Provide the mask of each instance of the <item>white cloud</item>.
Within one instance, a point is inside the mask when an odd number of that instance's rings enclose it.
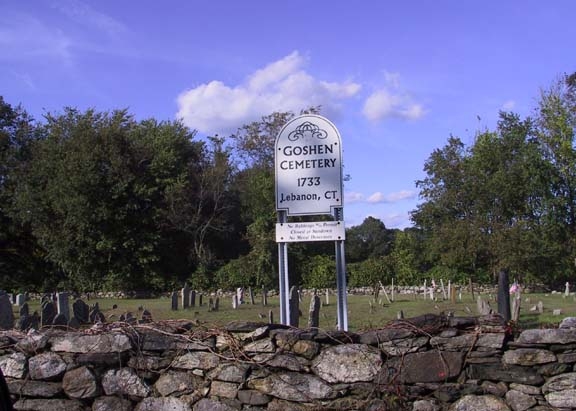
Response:
[[[386,195],[380,192],[376,192],[371,195],[367,198],[367,202],[372,203],[394,203],[408,199],[412,199],[416,197],[416,192],[408,190],[402,190],[402,191],[391,193]]]
[[[502,105],[502,109],[506,111],[509,111],[514,109],[516,105],[516,102],[513,100],[508,100]]]
[[[425,109],[421,104],[414,102],[412,97],[408,94],[400,89],[400,77],[398,73],[394,73],[384,72],[386,85],[370,94],[366,100],[363,107],[363,113],[365,117],[372,121],[378,121],[387,118],[400,118],[412,120],[417,120],[425,115]]]
[[[298,111],[314,106],[322,105],[323,114],[334,117],[340,112],[340,103],[358,93],[361,85],[350,81],[337,83],[318,80],[304,70],[305,59],[296,51],[291,54],[256,71],[248,77],[244,83],[234,86],[229,86],[217,80],[212,81],[181,93],[177,100],[179,109],[177,115],[188,126],[208,134],[233,132],[242,125],[276,111]]]
[[[356,192],[345,192],[345,200],[344,198],[345,203],[355,203],[360,202],[364,200],[364,198],[363,194]]]

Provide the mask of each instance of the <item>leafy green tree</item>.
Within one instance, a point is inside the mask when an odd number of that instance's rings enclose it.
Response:
[[[376,258],[384,256],[390,253],[394,239],[394,230],[388,230],[382,221],[373,217],[367,217],[360,225],[354,226],[346,230],[346,261],[351,263],[364,261],[369,258]]]

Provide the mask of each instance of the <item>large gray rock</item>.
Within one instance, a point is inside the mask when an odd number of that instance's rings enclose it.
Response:
[[[64,360],[57,354],[53,352],[44,352],[46,353],[39,354],[29,359],[28,366],[29,364],[29,373],[31,378],[37,380],[52,380],[57,379],[65,373],[67,366]]]
[[[173,397],[164,397],[160,398],[145,398],[135,407],[134,411],[190,411],[191,409],[189,405],[185,402],[180,399]]]
[[[118,353],[130,350],[132,347],[130,340],[127,335],[120,333],[85,334],[73,333],[66,334],[52,337],[50,341],[53,351],[75,353],[107,353],[114,352]]]
[[[455,402],[449,409],[451,411],[510,411],[510,409],[506,403],[502,399],[489,395],[478,396],[476,395],[466,395]]]
[[[544,378],[532,368],[513,365],[502,366],[502,364],[496,365],[486,365],[470,364],[467,370],[469,379],[495,381],[512,382],[538,386],[544,383]]]
[[[241,383],[245,380],[249,370],[249,367],[245,364],[221,364],[215,369],[214,369],[208,373],[208,377],[212,380],[217,380],[221,381],[237,383]]]
[[[505,338],[505,333],[484,333],[482,334],[465,334],[453,337],[446,338],[444,337],[435,337],[431,338],[430,343],[432,346],[442,350],[459,350],[470,349],[473,347],[478,350],[495,349],[502,349]]]
[[[70,398],[79,399],[84,399],[97,397],[101,391],[96,377],[92,371],[85,366],[81,366],[81,367],[67,371],[63,378],[62,384],[64,391]]]
[[[576,372],[572,372],[551,377],[542,387],[542,391],[545,395],[546,399],[551,406],[559,408],[563,408],[576,409]]]
[[[11,380],[7,382],[8,388],[10,393],[17,396],[49,398],[58,396],[63,391],[61,382],[51,382],[28,380]]]
[[[294,355],[290,353],[288,354],[258,354],[251,358],[254,362],[265,364],[267,367],[282,368],[291,371],[309,373],[310,363],[306,358]]]
[[[132,403],[127,399],[122,398],[114,396],[106,396],[104,397],[100,397],[95,399],[92,406],[92,411],[133,411]]]
[[[532,329],[523,331],[520,335],[516,342],[519,344],[568,344],[576,342],[576,329]]]
[[[238,399],[241,403],[256,406],[260,405],[264,405],[270,402],[271,398],[267,395],[255,390],[239,390],[237,394]]]
[[[505,394],[506,401],[514,411],[526,411],[538,403],[535,397],[517,390],[512,389]]]
[[[199,389],[203,384],[204,382],[202,378],[191,373],[178,371],[169,371],[165,373],[162,373],[154,385],[159,394],[163,396],[180,395],[191,393],[195,390]]]
[[[32,331],[27,334],[26,337],[19,341],[16,345],[18,349],[30,355],[32,355],[44,349],[48,342],[49,338],[46,334],[37,332],[38,331]]]
[[[14,405],[14,410],[39,411],[86,411],[89,409],[80,402],[76,400],[60,399],[22,399],[17,401]]]
[[[141,380],[133,369],[129,368],[122,368],[118,370],[110,370],[106,372],[102,378],[102,386],[106,395],[125,395],[131,397],[138,397],[142,398],[148,396],[150,393],[150,388],[145,384]]]
[[[550,351],[541,349],[522,348],[520,349],[505,351],[503,358],[503,362],[506,364],[510,364],[526,366],[530,366],[549,363],[556,362],[557,358],[555,354]]]
[[[14,378],[23,379],[26,374],[26,370],[27,360],[26,356],[22,353],[11,353],[13,354],[5,355],[0,357],[0,367],[5,377],[9,377]]]
[[[270,375],[264,378],[253,379],[248,381],[248,388],[254,389],[271,396],[286,400],[304,402],[319,399],[329,399],[338,394],[331,387],[318,377],[311,375],[286,372],[284,373],[278,373]]]
[[[221,398],[229,398],[231,399],[236,398],[239,387],[239,385],[235,383],[220,381],[212,381],[210,388],[210,396],[213,396]]]
[[[420,337],[392,340],[383,342],[378,345],[381,350],[385,353],[390,356],[401,356],[410,353],[417,352],[421,348],[427,345],[430,339],[424,335]]]
[[[365,381],[372,381],[379,371],[382,365],[382,361],[380,351],[373,347],[359,344],[343,344],[328,348],[320,353],[312,363],[312,371],[327,382],[332,383],[349,383]]]
[[[173,363],[173,368],[190,369],[197,369],[208,370],[216,367],[219,363],[219,357],[213,353],[207,352],[189,352],[181,356],[176,357]]]
[[[464,358],[464,353],[450,351],[442,352],[432,351],[408,354],[402,358],[394,358],[388,361],[384,367],[387,375],[381,375],[380,382],[384,382],[389,378],[398,376],[400,381],[406,383],[415,383],[442,382],[458,376],[462,369]]]
[[[212,399],[204,398],[195,403],[193,407],[193,411],[237,411],[236,409],[221,402]]]

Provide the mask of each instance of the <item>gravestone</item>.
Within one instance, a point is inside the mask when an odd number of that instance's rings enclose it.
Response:
[[[19,312],[19,316],[21,317],[30,315],[29,314],[29,307],[27,302],[26,302],[20,307]]]
[[[569,282],[566,282],[565,285],[565,291],[564,296],[567,297],[570,295],[570,286]]]
[[[537,304],[537,311],[539,314],[543,314],[544,310],[543,302],[541,301],[540,300]]]
[[[249,287],[248,290],[250,300],[250,304],[253,305],[255,304],[254,297],[254,293],[252,287]]]
[[[54,326],[67,326],[68,322],[64,314],[58,313],[54,318],[52,324]]]
[[[0,290],[0,329],[8,330],[13,328],[14,324],[14,315],[12,309],[12,303],[8,295],[4,290]]]
[[[233,309],[237,309],[238,307],[238,299],[236,294],[232,296],[232,307]]]
[[[66,319],[66,323],[68,322],[70,318],[69,299],[69,294],[66,292],[59,292],[61,293],[57,293],[57,313],[63,315]]]
[[[190,290],[189,295],[189,306],[193,308],[195,307],[196,303],[196,294],[195,290]]]
[[[269,324],[274,324],[274,314],[272,310],[269,310],[268,315],[268,320]]]
[[[325,305],[328,306],[330,305],[330,293],[329,289],[326,289],[325,292]]]
[[[200,308],[203,304],[203,295],[204,294],[200,293],[198,295],[198,304]]]
[[[40,317],[42,327],[52,325],[54,318],[56,315],[56,308],[51,298],[50,299],[44,300],[41,306],[41,319]]]
[[[144,323],[148,323],[152,322],[152,314],[146,309],[144,309],[142,313],[141,322]]]
[[[506,322],[510,321],[511,317],[509,285],[509,275],[507,270],[502,270],[499,272],[498,289],[498,312],[503,318]]]
[[[216,296],[214,303],[214,311],[218,311],[219,309],[219,301],[220,301],[218,296]]]
[[[25,294],[20,293],[16,295],[16,305],[21,306],[26,302],[26,298]]]
[[[293,285],[290,289],[289,298],[289,325],[293,327],[299,327],[299,294],[298,289]]]
[[[238,305],[244,304],[244,291],[243,287],[239,287],[236,291]]]
[[[81,299],[76,299],[72,305],[73,311],[73,316],[77,319],[80,324],[85,324],[89,322],[90,306]]]
[[[171,294],[171,310],[173,311],[177,311],[178,309],[178,295],[176,291],[173,291]]]
[[[77,317],[73,316],[68,322],[67,327],[74,330],[78,330],[79,329],[81,325],[80,322]]]
[[[262,290],[262,304],[263,306],[267,306],[268,304],[268,290],[263,285]]]
[[[309,311],[308,328],[319,328],[319,318],[321,302],[320,298],[315,292],[311,299]]]
[[[213,297],[209,297],[208,304],[208,310],[209,312],[214,311],[214,302],[212,298]]]
[[[189,294],[190,288],[189,290],[188,286],[184,286],[181,290],[181,294],[182,308],[185,309],[189,307]]]
[[[103,323],[105,322],[105,318],[104,314],[100,311],[98,302],[96,302],[91,308],[89,314],[89,322],[94,324],[99,323]]]

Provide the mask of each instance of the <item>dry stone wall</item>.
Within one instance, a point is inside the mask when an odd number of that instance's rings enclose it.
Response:
[[[0,366],[5,374],[16,410],[170,411],[297,410],[341,410],[484,411],[565,410],[576,409],[576,331],[568,321],[564,323],[566,328],[526,330],[514,338],[498,317],[463,318],[429,315],[413,319],[394,322],[383,328],[359,333],[295,329],[273,324],[233,323],[224,329],[208,330],[186,321],[170,321],[131,326],[117,323],[81,331],[46,329],[25,334],[6,330],[0,334]]]

